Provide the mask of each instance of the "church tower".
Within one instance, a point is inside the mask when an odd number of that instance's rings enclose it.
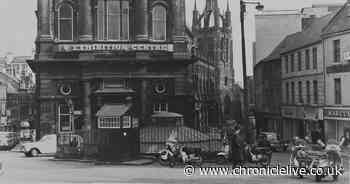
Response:
[[[196,3],[193,13],[192,31],[198,45],[198,51],[200,55],[206,58],[208,62],[216,67],[218,72],[218,76],[216,81],[221,107],[222,120],[232,120],[232,103],[234,100],[233,90],[235,81],[234,79],[233,50],[231,14],[229,0],[227,0],[226,10],[222,13],[220,11],[217,0],[206,0],[205,8],[202,13],[199,13]]]

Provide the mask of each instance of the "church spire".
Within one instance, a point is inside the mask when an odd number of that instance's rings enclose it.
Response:
[[[199,24],[199,19],[198,21],[199,17],[199,13],[197,9],[197,4],[196,0],[195,0],[194,5],[193,15],[192,24],[192,31],[194,31],[198,28]]]
[[[229,28],[231,27],[232,23],[231,24],[232,19],[231,18],[231,14],[229,0],[227,0],[227,6],[225,14],[225,19],[226,27]]]
[[[230,12],[230,7],[229,0],[227,0],[227,3],[226,12]]]

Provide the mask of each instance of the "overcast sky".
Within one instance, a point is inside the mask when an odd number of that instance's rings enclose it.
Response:
[[[1,0],[0,13],[0,20],[1,24],[0,31],[0,54],[7,52],[12,52],[16,55],[31,55],[34,47],[34,39],[36,35],[36,19],[34,13],[36,9],[36,0]],[[241,81],[242,72],[241,71],[241,59],[239,13],[239,0],[229,0],[233,18],[232,20],[233,30],[235,68],[237,81]],[[336,3],[342,3],[347,0],[259,0],[265,5],[265,9],[299,9],[305,7],[309,7],[313,4]],[[251,44],[254,39],[254,10],[252,7],[248,9],[247,20],[247,41],[248,73],[252,74],[252,56],[251,51],[252,49]],[[192,18],[192,12],[194,0],[187,0],[187,5],[186,9],[189,25]],[[218,0],[218,1],[223,12],[226,8],[226,4],[227,0]],[[203,10],[205,2],[205,0],[197,0],[198,9]]]

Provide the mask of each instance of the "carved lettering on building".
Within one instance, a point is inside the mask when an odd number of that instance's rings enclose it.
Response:
[[[170,52],[174,52],[174,45],[172,44],[130,44],[126,43],[124,44],[59,44],[58,47],[58,52],[81,52],[102,51],[124,51],[128,52],[135,51],[157,51]]]

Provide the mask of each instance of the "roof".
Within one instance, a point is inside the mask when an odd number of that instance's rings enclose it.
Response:
[[[156,112],[153,116],[152,114],[152,118],[181,118],[184,116],[182,115],[177,113],[167,112]]]
[[[121,116],[125,114],[130,108],[131,107],[126,105],[122,104],[124,105],[104,105],[96,114],[96,116],[100,116],[99,117],[103,116],[107,117],[116,116]]]
[[[16,56],[15,58],[14,56],[12,63],[25,63],[26,65],[27,61],[27,60],[31,59],[33,57],[27,56]]]
[[[263,16],[278,15],[301,15],[301,11],[296,9],[297,10],[266,10],[260,11],[255,15],[258,16]]]
[[[300,33],[296,33],[289,35],[284,38],[278,45],[278,46],[274,48],[274,50],[265,58],[260,62],[257,64],[264,62],[268,62],[274,60],[280,59],[280,56],[283,50],[285,50],[285,49],[290,42],[291,44],[292,40]]]
[[[131,89],[123,88],[103,88],[105,89],[100,89],[95,91],[94,93],[97,94],[109,94],[124,93],[134,93],[135,91]]]
[[[176,140],[180,143],[192,142],[207,141],[211,138],[207,135],[197,130],[184,126],[172,126],[164,127],[152,126],[148,126],[140,129],[140,139],[142,143],[162,143],[166,141],[175,135]],[[156,134],[157,132],[158,136],[152,136]]]
[[[334,33],[345,31],[350,29],[350,6],[347,5],[350,3],[345,3],[345,4],[338,12],[330,22],[323,30],[323,33],[324,35]]]
[[[301,32],[296,33],[288,36],[293,38],[287,38],[291,40],[289,40],[284,49],[281,50],[281,54],[305,47],[321,41],[321,37],[323,28],[327,26],[328,24],[332,19],[336,13],[333,13],[319,18],[315,18],[315,19],[308,28]]]

